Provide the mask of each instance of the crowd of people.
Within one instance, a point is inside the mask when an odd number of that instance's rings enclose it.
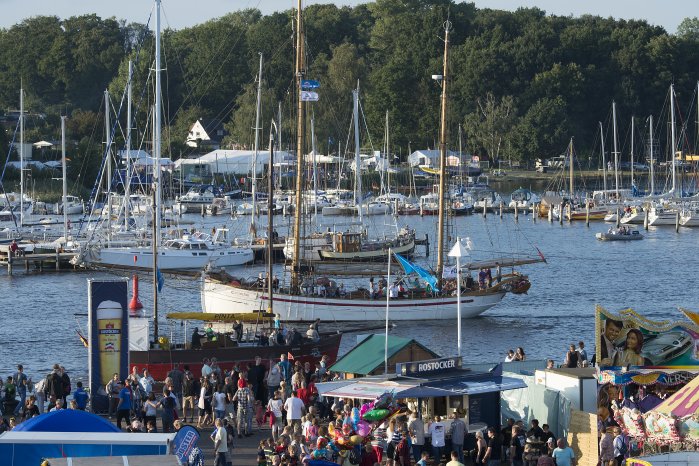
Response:
[[[290,360],[287,354],[281,354],[279,359],[265,364],[259,356],[249,365],[237,365],[230,370],[222,370],[215,358],[203,359],[201,369],[174,366],[163,381],[155,381],[147,369],[134,368],[123,381],[116,373],[104,388],[109,399],[107,416],[115,422],[117,427],[128,432],[174,432],[188,424],[195,426],[203,433],[211,430],[216,466],[232,464],[232,448],[236,440],[256,434],[263,437],[259,444],[257,463],[261,466],[300,465],[321,453],[326,460],[363,466],[460,465],[468,464],[496,466],[506,461],[514,465],[533,464],[566,466],[575,464],[574,455],[563,439],[557,439],[545,423],[541,428],[535,419],[526,433],[523,423],[511,419],[501,429],[494,426],[470,436],[460,410],[453,410],[448,419],[424,417],[402,405],[400,412],[377,425],[361,444],[350,450],[338,450],[327,447],[333,431],[341,431],[353,409],[359,407],[353,400],[320,396],[315,383],[333,380],[338,377],[328,371],[325,357],[314,365]],[[88,395],[79,381],[73,391],[70,378],[64,368],[57,364],[52,372],[35,384],[26,376],[21,365],[3,386],[5,413],[12,412],[9,422],[0,419],[0,432],[9,430],[22,421],[42,413],[45,408],[51,411],[68,408],[88,410]],[[198,449],[189,464],[203,466],[203,455]]]

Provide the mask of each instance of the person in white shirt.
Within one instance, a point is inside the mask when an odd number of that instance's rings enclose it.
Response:
[[[147,369],[144,369],[143,374],[139,381],[140,386],[144,391],[147,397],[152,392],[152,388],[154,383],[154,379],[150,375]]]
[[[441,416],[435,416],[435,421],[431,423],[428,430],[431,436],[431,441],[433,456],[436,463],[441,463],[441,458],[442,450],[445,445],[445,427],[441,420]]]
[[[222,419],[216,419],[215,424],[216,430],[214,437],[215,461],[215,466],[226,466],[226,455],[228,451],[227,442],[227,432],[223,424]]]
[[[395,283],[393,283],[389,288],[389,295],[390,299],[394,299],[399,297],[399,289],[397,284]]]
[[[301,419],[305,411],[305,406],[302,400],[299,399],[296,395],[296,391],[292,391],[291,395],[284,404],[284,408],[287,413],[287,424],[292,427],[295,425],[301,425]]]
[[[213,371],[212,367],[208,364],[211,362],[207,359],[203,359],[202,373],[202,377],[206,378],[208,380],[210,376]]]
[[[282,411],[283,403],[279,392],[278,390],[273,393],[273,398],[268,401],[267,408],[272,413],[274,417],[274,421],[271,428],[274,441],[276,442],[282,429],[282,418],[283,414]]]
[[[514,361],[515,354],[513,350],[510,349],[508,352],[504,362],[510,362]]]

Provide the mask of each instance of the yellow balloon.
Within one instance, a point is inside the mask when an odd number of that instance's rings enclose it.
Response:
[[[352,435],[350,438],[350,440],[353,445],[357,445],[361,443],[363,440],[365,438],[359,435]]]

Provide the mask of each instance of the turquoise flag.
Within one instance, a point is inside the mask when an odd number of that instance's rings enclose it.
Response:
[[[403,268],[406,274],[415,273],[421,277],[433,290],[438,292],[437,284],[438,280],[435,276],[425,269],[416,264],[412,263],[405,258],[398,254],[394,254],[394,255]]]

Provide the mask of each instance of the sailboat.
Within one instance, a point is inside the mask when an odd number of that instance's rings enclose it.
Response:
[[[274,284],[272,271],[273,261],[273,243],[267,241],[267,279],[264,284],[267,294],[266,308],[262,314],[237,314],[229,313],[216,315],[197,312],[169,313],[167,319],[184,321],[206,322],[224,332],[218,334],[214,332],[201,344],[201,348],[194,348],[187,344],[181,345],[172,344],[167,337],[158,337],[158,319],[157,296],[159,284],[154,280],[154,312],[153,323],[154,345],[143,344],[139,347],[132,347],[129,352],[130,368],[148,369],[152,376],[159,380],[164,379],[176,363],[181,367],[186,365],[195,372],[201,371],[203,358],[215,358],[220,368],[224,370],[232,370],[235,366],[254,365],[257,357],[262,358],[263,364],[276,358],[281,354],[291,354],[296,361],[314,363],[325,357],[330,364],[336,360],[342,336],[340,332],[321,336],[315,340],[301,337],[287,344],[268,344],[269,339],[275,337],[276,333],[272,332],[268,335],[264,325],[265,318],[269,322],[275,311],[274,304]],[[235,341],[230,331],[236,321],[254,324],[256,328],[252,331],[241,334],[235,333]],[[268,187],[271,193],[273,182],[274,133],[270,133],[270,155]],[[274,231],[273,216],[268,216],[268,234],[271,238]],[[273,205],[273,197],[268,195],[268,209]],[[153,269],[157,267],[157,256],[154,256]],[[138,346],[138,339],[132,338],[134,345]],[[137,290],[133,297],[137,300]]]
[[[181,238],[164,242],[160,239],[162,218],[161,142],[161,89],[160,40],[156,40],[155,61],[155,97],[153,131],[153,191],[152,195],[153,235],[151,240],[152,246],[112,247],[110,243],[111,231],[111,176],[109,154],[112,142],[111,131],[107,130],[107,146],[105,150],[108,178],[107,199],[108,208],[106,225],[108,238],[106,246],[94,241],[86,244],[72,261],[73,263],[88,266],[143,269],[149,268],[153,259],[153,255],[157,255],[160,270],[201,270],[212,264],[220,267],[243,265],[254,261],[254,254],[251,247],[232,245],[228,236],[228,229],[216,229],[213,237],[204,234],[185,236]],[[130,73],[127,85],[131,86],[132,78]],[[158,39],[160,34],[158,22],[156,35]],[[159,16],[160,0],[156,1]]]
[[[383,321],[385,317],[385,303],[365,289],[345,290],[342,285],[326,277],[315,277],[301,262],[301,197],[303,192],[304,104],[301,95],[301,79],[304,70],[301,14],[299,9],[296,70],[298,99],[297,164],[295,226],[290,283],[280,287],[275,294],[276,312],[284,321],[307,322],[317,319],[340,322],[349,321],[360,322]],[[208,272],[203,281],[201,297],[204,313],[225,314],[233,312],[249,314],[259,312],[270,298],[270,294],[259,282],[249,283],[223,272]],[[425,276],[431,283],[430,289],[420,286],[408,286],[402,297],[392,302],[393,320],[409,321],[430,320],[452,320],[456,318],[458,297],[445,290],[439,291],[439,280],[427,272]],[[448,61],[450,25],[447,21],[445,31],[444,70],[442,78],[440,149],[441,158],[440,167],[439,237],[436,272],[441,278],[444,267],[446,202],[444,194],[446,187],[446,162]],[[460,297],[461,316],[467,318],[476,317],[499,303],[507,293],[506,288],[515,280],[519,282],[527,277],[515,274],[494,285],[462,293]]]

